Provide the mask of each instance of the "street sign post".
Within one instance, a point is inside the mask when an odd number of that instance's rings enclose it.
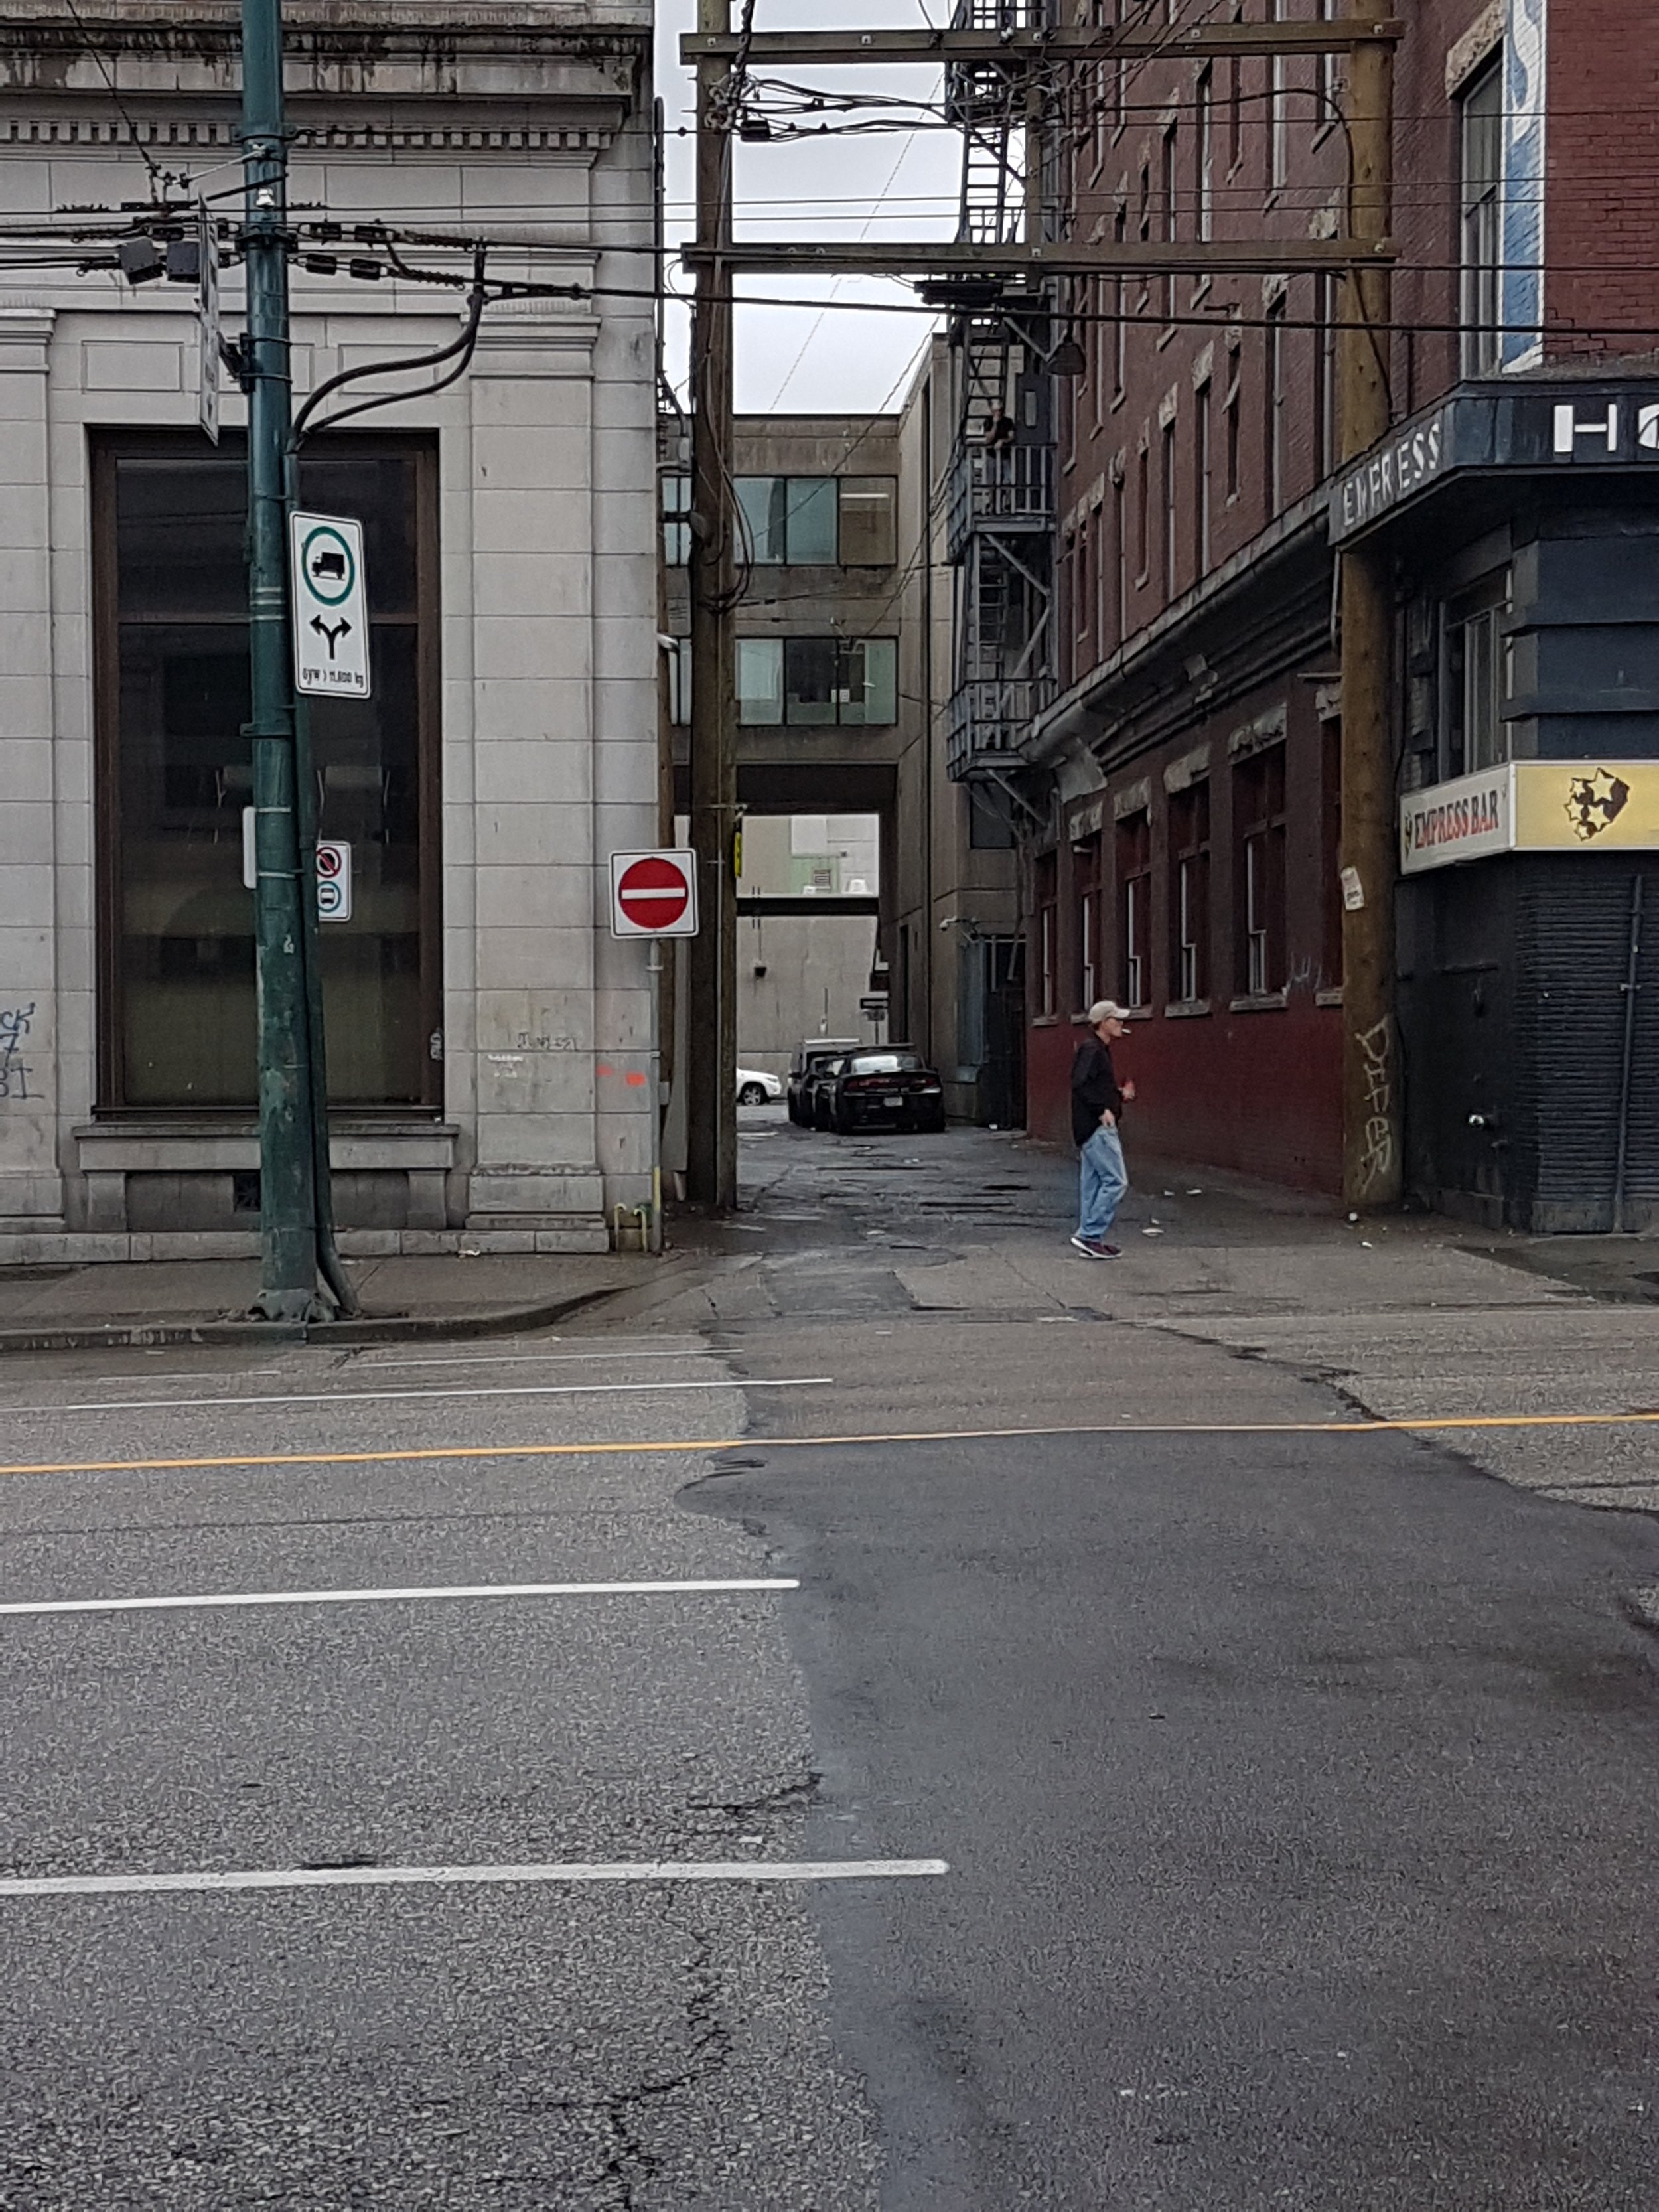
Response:
[[[316,847],[317,918],[324,921],[349,921],[352,915],[353,896],[352,848],[348,841],[319,839]],[[256,810],[249,806],[242,811],[242,876],[245,888],[257,889]]]
[[[352,848],[348,842],[319,839],[315,849],[317,910],[319,921],[349,921],[352,912]]]
[[[295,688],[301,694],[339,698],[368,698],[371,690],[368,607],[361,523],[353,519],[294,513],[290,525]]]
[[[617,938],[691,938],[697,934],[696,858],[693,850],[668,849],[647,852],[616,854],[611,856],[611,934]]]
[[[220,436],[221,326],[217,221],[208,204],[202,200],[198,206],[198,422],[204,433],[216,446]]]

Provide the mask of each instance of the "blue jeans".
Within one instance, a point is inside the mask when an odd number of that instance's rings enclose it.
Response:
[[[1102,1124],[1081,1148],[1079,1237],[1089,1241],[1101,1241],[1107,1237],[1128,1184],[1120,1136],[1116,1128]]]

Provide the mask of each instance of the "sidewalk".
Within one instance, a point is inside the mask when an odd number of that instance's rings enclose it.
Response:
[[[302,1326],[264,1322],[249,1317],[260,1279],[254,1259],[0,1267],[0,1354],[125,1346],[318,1342],[348,1345],[383,1340],[501,1334],[543,1328],[616,1292],[654,1285],[684,1261],[625,1254],[388,1257],[346,1262],[363,1308],[359,1319]]]

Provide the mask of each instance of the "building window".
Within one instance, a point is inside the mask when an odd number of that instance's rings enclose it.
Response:
[[[1115,320],[1112,336],[1113,368],[1112,372],[1112,392],[1114,399],[1121,398],[1126,390],[1127,374],[1127,293],[1126,279],[1121,275],[1115,279]],[[1114,216],[1114,240],[1119,246],[1126,242],[1127,234],[1127,210],[1126,203],[1119,202]]]
[[[1122,646],[1127,632],[1127,601],[1128,582],[1127,548],[1126,489],[1121,471],[1113,483],[1111,492],[1112,520],[1111,572],[1113,629],[1111,643],[1114,647]]]
[[[1077,902],[1077,957],[1075,1005],[1085,1012],[1101,996],[1100,975],[1101,927],[1101,836],[1097,834],[1073,845],[1073,878]]]
[[[1227,359],[1227,380],[1224,404],[1224,482],[1226,500],[1231,503],[1240,496],[1242,480],[1241,401],[1242,398],[1242,352],[1236,348],[1229,349]]]
[[[1151,895],[1151,830],[1149,812],[1144,808],[1119,820],[1115,836],[1120,923],[1120,986],[1123,1004],[1136,1008],[1150,1005],[1152,983],[1150,954]]]
[[[1285,745],[1280,742],[1237,764],[1233,780],[1233,810],[1238,920],[1238,990],[1248,997],[1262,997],[1282,989],[1285,975]]]
[[[1198,72],[1195,90],[1196,116],[1196,236],[1200,241],[1208,241],[1213,237],[1213,72],[1207,65]]]
[[[1053,1017],[1058,1009],[1057,975],[1057,855],[1052,852],[1037,857],[1034,872],[1034,918],[1036,938],[1035,982],[1038,1016]]]
[[[1284,503],[1285,453],[1284,416],[1285,403],[1285,375],[1287,295],[1281,289],[1267,306],[1266,314],[1266,372],[1264,387],[1264,492],[1270,516],[1278,514]]]
[[[1196,572],[1200,579],[1208,573],[1212,560],[1211,520],[1212,507],[1212,388],[1207,380],[1197,387],[1194,397],[1194,550]]]
[[[896,720],[896,641],[890,639],[843,639],[819,637],[739,638],[736,643],[738,720],[742,726],[888,726]]]
[[[229,433],[216,452],[195,439],[112,435],[93,449],[100,885],[99,1108],[253,1110],[258,1095],[253,898],[242,879],[242,819],[252,797],[244,535],[246,456]],[[301,499],[307,507],[364,520],[374,694],[368,701],[312,700],[309,720],[320,835],[351,845],[355,911],[320,932],[331,1099],[342,1106],[437,1108],[443,1074],[427,1042],[441,1021],[436,781],[438,751],[436,451],[424,440],[341,438],[301,465]]]
[[[1236,58],[1230,61],[1227,90],[1227,141],[1229,173],[1236,173],[1242,164],[1243,143],[1243,62]]]
[[[839,564],[847,567],[890,567],[896,562],[896,478],[843,476],[837,479]]]
[[[1209,782],[1206,777],[1170,795],[1169,815],[1172,983],[1176,1001],[1190,1005],[1207,999],[1209,992]]]
[[[1509,696],[1509,652],[1504,629],[1510,592],[1507,570],[1447,606],[1445,620],[1447,736],[1443,774],[1451,777],[1498,765],[1510,757],[1510,732],[1504,714]]]
[[[1274,56],[1270,63],[1269,140],[1269,162],[1268,182],[1270,189],[1276,191],[1286,183],[1289,172],[1289,63],[1283,56]],[[1270,0],[1269,20],[1277,22],[1285,20],[1285,0]]]
[[[1503,69],[1496,61],[1465,94],[1461,102],[1461,315],[1462,325],[1462,369],[1465,376],[1493,374],[1502,364],[1501,322]]]
[[[1150,574],[1151,495],[1150,455],[1148,445],[1143,441],[1138,450],[1137,459],[1136,580],[1138,585],[1145,585]]]
[[[663,475],[659,479],[661,500],[663,557],[666,566],[683,567],[689,562],[690,542],[689,518],[691,504],[691,478],[684,475]]]
[[[1176,592],[1177,565],[1176,426],[1173,418],[1162,427],[1160,468],[1163,518],[1162,538],[1164,593],[1166,603],[1173,600]]]
[[[793,565],[892,566],[896,560],[896,479],[874,477],[807,477],[781,476],[744,476],[734,479],[740,521],[739,556],[751,566]]]
[[[1178,196],[1178,154],[1176,125],[1171,125],[1165,131],[1162,139],[1160,169],[1161,231],[1164,243],[1174,244],[1177,237]],[[1167,325],[1173,324],[1177,312],[1177,276],[1171,270],[1164,279],[1164,320]]]

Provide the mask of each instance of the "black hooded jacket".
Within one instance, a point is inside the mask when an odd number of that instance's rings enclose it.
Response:
[[[1071,1082],[1073,1141],[1081,1148],[1101,1125],[1101,1114],[1109,1108],[1120,1119],[1124,1107],[1124,1096],[1116,1080],[1110,1050],[1092,1031],[1079,1046],[1074,1057]]]

